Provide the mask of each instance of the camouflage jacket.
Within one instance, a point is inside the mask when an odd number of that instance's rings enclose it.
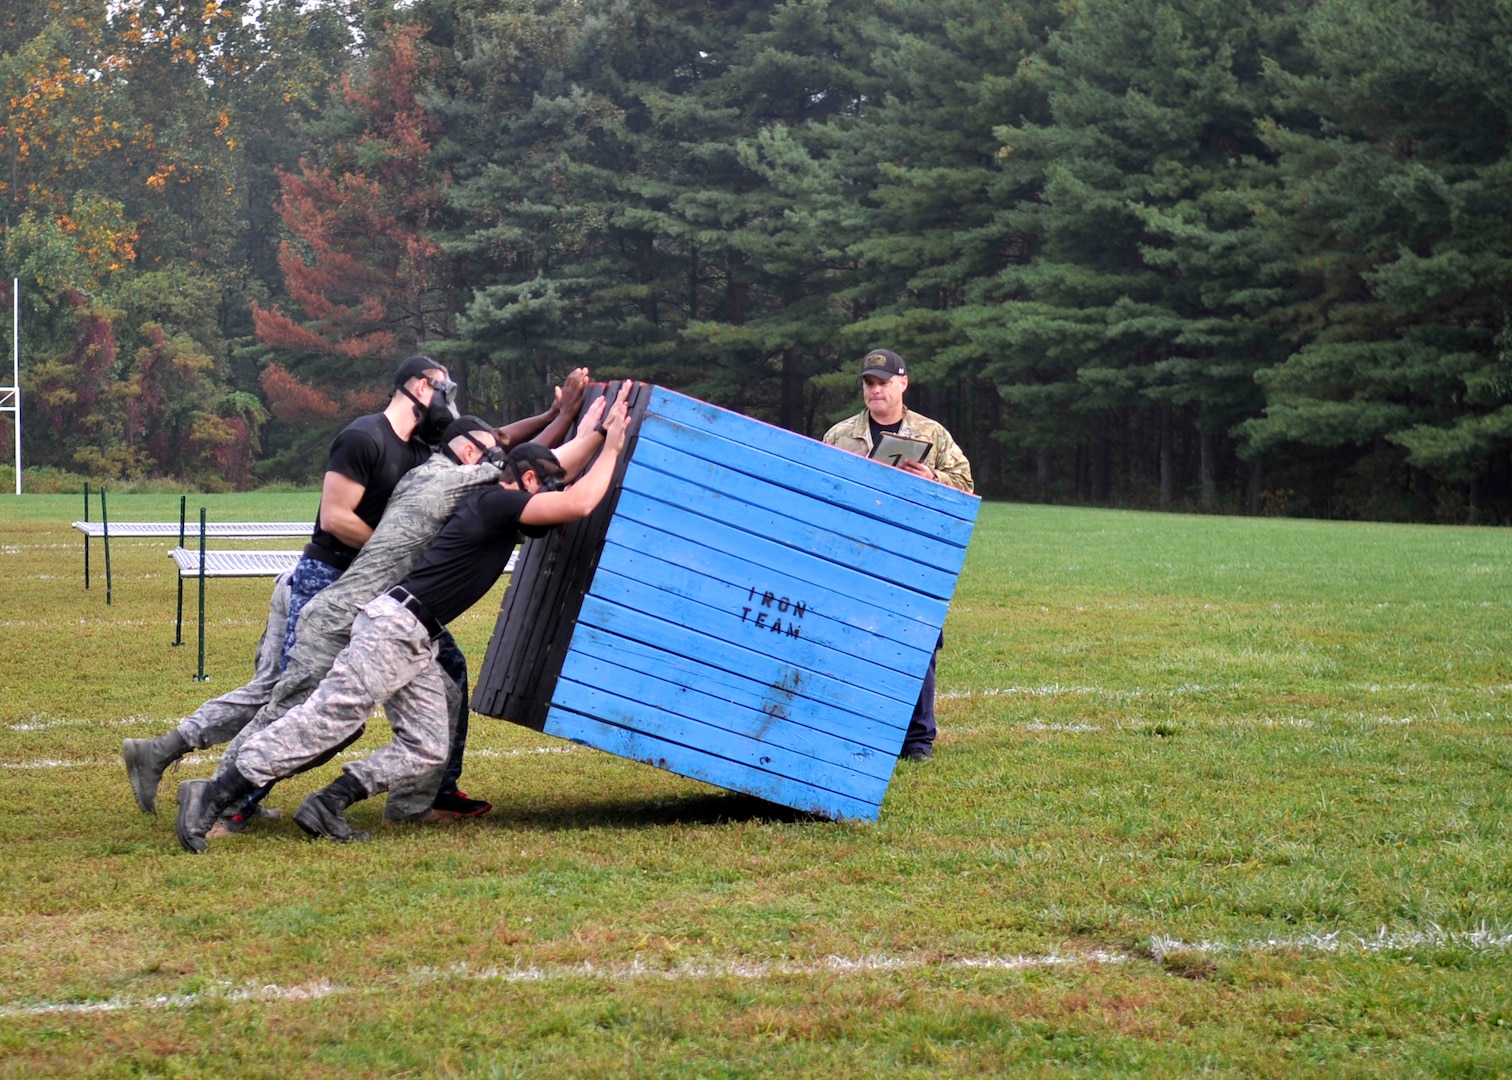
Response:
[[[299,615],[295,644],[263,719],[275,718],[305,698],[328,672],[337,654],[347,645],[358,609],[405,578],[465,495],[498,482],[501,472],[493,465],[459,466],[439,452],[409,472],[398,483],[379,524],[349,567],[336,581],[313,597]]]
[[[923,463],[935,471],[940,482],[967,493],[974,492],[974,485],[968,460],[945,427],[937,422],[905,408],[903,421],[898,434],[929,441],[933,444]],[[873,448],[871,437],[868,412],[864,410],[858,414],[833,426],[823,437],[824,443],[867,457]]]

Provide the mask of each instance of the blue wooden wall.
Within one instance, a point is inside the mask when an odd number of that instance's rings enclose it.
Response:
[[[543,731],[783,805],[833,818],[876,820],[965,555],[979,499],[665,389],[654,387],[548,711]]]

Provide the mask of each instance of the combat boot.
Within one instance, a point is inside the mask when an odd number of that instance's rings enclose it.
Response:
[[[191,853],[203,853],[207,848],[207,834],[220,815],[246,798],[257,786],[232,767],[225,774],[212,780],[193,780],[181,782],[177,790],[178,808],[176,831],[180,843],[184,850]]]
[[[367,793],[358,781],[349,774],[344,773],[336,781],[306,797],[293,815],[294,820],[311,838],[324,837],[336,842],[364,842],[372,838],[367,830],[353,830],[343,812],[352,804],[367,797]]]
[[[138,806],[145,813],[155,813],[155,805],[162,775],[170,765],[189,752],[191,746],[177,728],[161,736],[150,739],[125,739],[123,743],[123,756],[128,777]]]

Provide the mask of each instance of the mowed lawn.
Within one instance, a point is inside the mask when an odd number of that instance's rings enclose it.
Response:
[[[1510,844],[1512,532],[1163,515],[985,504],[950,617],[940,674],[941,739],[934,762],[899,767],[877,824],[821,822],[485,718],[475,718],[463,788],[496,804],[488,818],[452,826],[381,827],[379,799],[352,811],[377,836],[367,845],[311,844],[287,818],[187,857],[172,836],[173,783],[212,771],[214,757],[197,754],[165,782],[157,818],[136,811],[119,758],[122,737],[151,735],[247,676],[270,585],[265,579],[210,582],[208,683],[196,683],[192,621],[185,648],[171,649],[175,580],[161,542],[113,544],[114,603],[82,587],[78,497],[0,498],[0,1076],[637,1077],[1123,1075],[1340,1076],[1512,1073],[1512,848]],[[200,497],[216,519],[310,517],[314,494]],[[497,592],[453,628],[477,670],[499,605]],[[115,519],[176,516],[176,498],[124,495],[110,502]],[[334,772],[331,766],[281,786],[268,801],[287,811]],[[378,719],[361,747],[387,737]]]

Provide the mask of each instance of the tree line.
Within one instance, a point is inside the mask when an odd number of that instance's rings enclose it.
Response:
[[[419,348],[450,366],[469,411],[508,416],[536,410],[570,367],[648,379],[812,435],[859,407],[855,361],[870,346],[895,348],[912,366],[911,404],[953,429],[985,494],[1103,504],[1367,518],[1499,522],[1512,519],[1511,201],[1512,7],[1503,0],[729,0],[448,0],[320,2],[17,0],[0,15],[0,205],[5,283],[21,278],[28,461],[103,477],[167,475],[210,486],[310,477],[335,426],[381,399],[396,360]]]

